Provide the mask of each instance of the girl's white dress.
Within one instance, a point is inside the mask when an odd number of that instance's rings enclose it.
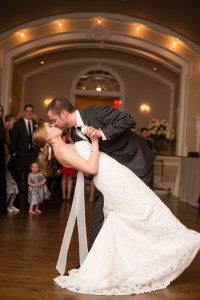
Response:
[[[28,203],[30,204],[37,205],[43,202],[44,199],[49,199],[50,193],[50,192],[48,189],[46,184],[45,184],[40,187],[32,186],[29,185],[28,188]],[[31,183],[35,184],[39,183],[43,181],[43,176],[41,172],[36,176],[31,172],[28,176],[29,176]]]
[[[79,269],[71,270],[68,276],[59,276],[54,281],[60,286],[74,292],[99,295],[125,295],[145,293],[165,288],[187,268],[197,253],[200,247],[200,234],[192,230],[188,229],[176,218],[151,189],[150,189],[131,171],[104,153],[100,153],[100,157],[98,174],[94,177],[95,185],[104,194],[104,205],[105,221],[102,228],[85,260]],[[79,154],[88,160],[91,150],[91,146],[88,142],[82,141],[75,144]]]

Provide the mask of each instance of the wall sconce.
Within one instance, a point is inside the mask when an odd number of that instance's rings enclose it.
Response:
[[[102,88],[100,87],[96,87],[96,91],[101,92],[102,90]]]
[[[60,27],[62,26],[62,22],[60,20],[58,23],[59,28]]]
[[[48,98],[43,101],[45,106],[47,106],[51,103],[52,99],[50,98]]]
[[[147,104],[144,104],[140,105],[140,111],[143,112],[150,112],[151,109],[149,105]]]

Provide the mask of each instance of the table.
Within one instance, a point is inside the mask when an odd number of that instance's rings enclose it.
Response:
[[[200,158],[187,157],[183,157],[182,159],[181,157],[180,177],[179,186],[179,194],[180,200],[184,201],[193,206],[198,207],[198,201],[200,194]]]

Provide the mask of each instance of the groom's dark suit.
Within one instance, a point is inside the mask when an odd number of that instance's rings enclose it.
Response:
[[[100,105],[95,105],[79,111],[82,119],[85,125],[92,126],[97,129],[101,129],[107,139],[104,142],[100,137],[99,142],[100,150],[106,153],[131,170],[149,186],[153,189],[153,163],[155,156],[145,141],[139,136],[129,129],[135,126],[135,122],[131,115],[121,112],[108,106]],[[97,199],[91,233],[91,237],[90,246],[91,246],[102,225],[104,219],[103,212],[103,197],[102,195]],[[80,140],[76,133],[75,128],[72,128],[71,135],[74,142]]]

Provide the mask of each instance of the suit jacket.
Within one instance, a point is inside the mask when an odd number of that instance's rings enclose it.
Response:
[[[11,155],[16,154],[17,157],[21,159],[25,159],[28,155],[29,149],[29,138],[26,126],[24,119],[20,119],[19,121],[15,122],[11,133],[11,138],[10,149]],[[38,153],[38,148],[36,147],[34,147],[34,152],[36,157]],[[35,130],[36,126],[36,122],[33,121],[33,133]]]
[[[106,135],[107,140],[103,141],[100,137],[99,143],[100,150],[106,153],[131,170],[138,176],[144,176],[152,167],[155,156],[145,141],[139,136],[130,130],[130,128],[134,127],[135,123],[134,119],[130,115],[112,108],[112,107],[101,105],[95,105],[79,111],[83,121],[85,125],[92,126],[97,129],[101,129],[101,131]],[[75,132],[75,128],[72,128],[71,135],[74,142],[78,141],[80,139]]]
[[[151,141],[147,139],[142,138],[146,141],[146,142],[150,148],[152,150],[153,150],[153,146]]]

